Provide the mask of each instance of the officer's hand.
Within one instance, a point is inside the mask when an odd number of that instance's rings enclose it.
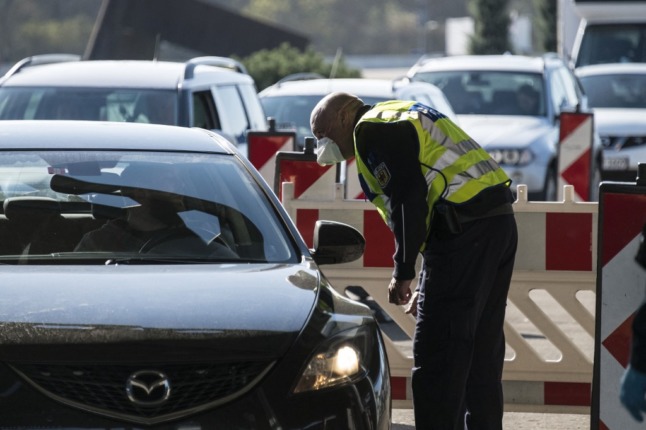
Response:
[[[388,298],[389,302],[398,305],[403,305],[408,303],[411,297],[410,285],[413,280],[397,280],[392,277],[390,284],[388,288]]]
[[[636,370],[630,366],[628,366],[623,375],[621,381],[620,396],[620,400],[622,404],[628,411],[636,421],[641,422],[643,421],[642,413],[646,411],[646,401],[645,397],[646,393],[646,374]]]
[[[410,302],[406,308],[405,309],[405,313],[413,315],[415,318],[417,315],[417,307],[418,295],[418,291],[415,291],[412,295]]]

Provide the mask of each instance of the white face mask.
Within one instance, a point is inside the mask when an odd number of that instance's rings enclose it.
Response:
[[[329,138],[325,137],[317,141],[317,163],[323,166],[335,164],[341,162],[345,160],[337,144]]]

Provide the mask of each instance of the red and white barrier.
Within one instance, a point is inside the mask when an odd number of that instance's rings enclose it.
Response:
[[[560,115],[560,127],[558,165],[558,189],[562,190],[564,185],[573,185],[576,201],[591,201],[591,183],[593,162],[592,161],[593,133],[593,113],[563,112]],[[557,196],[560,200],[562,195]]]
[[[634,260],[639,244],[639,237],[646,220],[646,187],[633,185],[605,183],[601,185],[600,206],[600,260],[601,268],[597,286],[597,308],[599,313],[597,328],[592,417],[592,429],[611,430],[621,430],[644,429],[643,423],[637,423],[619,403],[619,393],[620,379],[628,363],[632,333],[631,326],[635,311],[643,300],[646,284],[646,273]]]
[[[593,346],[582,346],[571,340],[572,325],[585,337],[594,337],[594,312],[582,305],[577,296],[580,292],[593,294],[595,290],[597,203],[574,202],[572,186],[566,187],[564,202],[527,202],[525,186],[518,186],[519,199],[514,205],[519,231],[519,248],[509,298],[509,305],[522,314],[521,322],[530,321],[536,331],[560,352],[557,360],[536,351],[517,322],[508,318],[505,328],[508,348],[504,373],[506,406],[508,410],[586,413],[590,406]],[[366,251],[362,258],[350,263],[323,267],[324,274],[341,293],[349,286],[361,286],[410,339],[414,333],[415,319],[404,313],[403,307],[387,303],[386,290],[392,272],[393,236],[370,202],[344,197],[344,184],[334,184],[334,191],[325,195],[335,197],[297,198],[294,182],[283,182],[281,189],[282,201],[307,243],[311,245],[314,223],[318,218],[348,223],[361,231],[366,240]],[[393,384],[393,406],[400,408],[411,407],[410,376],[412,365],[411,342],[392,340],[386,333],[385,337]],[[536,291],[545,292],[575,321],[563,324],[547,313],[540,300],[531,296]],[[299,196],[308,194],[301,190]]]
[[[248,159],[270,186],[274,183],[274,178],[277,153],[281,151],[294,151],[296,148],[296,136],[295,132],[279,131],[250,131],[247,133],[248,151]]]

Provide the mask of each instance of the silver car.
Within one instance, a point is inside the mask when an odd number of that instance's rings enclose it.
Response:
[[[331,92],[340,91],[351,93],[359,97],[367,104],[372,104],[383,101],[397,99],[418,101],[436,109],[455,121],[458,121],[456,114],[445,96],[440,89],[433,85],[421,82],[411,83],[404,80],[370,79],[355,78],[339,79],[311,78],[313,75],[292,75],[265,89],[259,93],[260,100],[267,115],[275,119],[277,128],[295,130],[299,145],[303,146],[305,137],[311,136],[309,118],[312,110],[319,100]]]
[[[514,184],[526,184],[530,200],[552,201],[557,198],[558,171],[559,113],[564,110],[573,110],[578,106],[585,107],[584,95],[574,75],[562,60],[553,55],[534,57],[515,55],[467,55],[462,56],[422,59],[408,71],[408,76],[410,80],[429,82],[439,87],[448,98],[457,114],[461,127],[489,152],[511,177]],[[598,182],[598,157],[594,155],[595,162],[592,168],[591,181],[595,189]],[[599,146],[596,138],[594,147]]]
[[[575,72],[588,95],[590,107],[594,110],[595,123],[603,145],[602,179],[618,181],[636,181],[638,163],[646,163],[646,64],[640,63],[613,63],[615,64],[593,65],[578,68]]]

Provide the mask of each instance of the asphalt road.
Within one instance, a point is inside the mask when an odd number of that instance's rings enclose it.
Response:
[[[588,415],[575,414],[529,413],[508,412],[504,414],[503,425],[504,430],[590,430],[590,418]],[[412,430],[415,428],[412,409],[393,409],[392,430]]]

